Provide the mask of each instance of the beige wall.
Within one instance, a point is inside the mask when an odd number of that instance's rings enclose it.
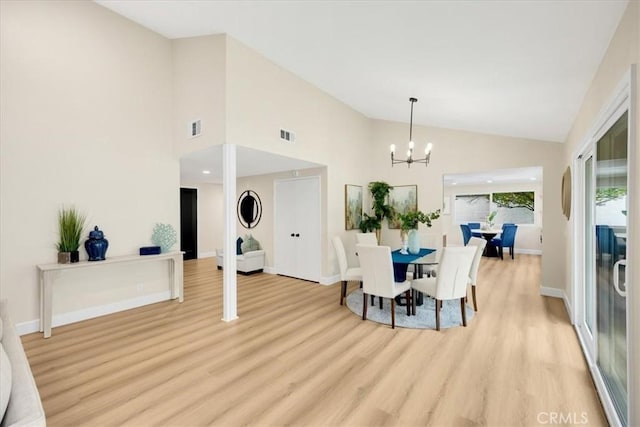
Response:
[[[0,295],[10,301],[11,316],[17,323],[39,319],[39,297],[36,264],[56,262],[57,210],[63,205],[74,205],[89,216],[89,226],[100,225],[110,243],[106,257],[137,253],[139,246],[149,245],[154,222],[165,222],[178,226],[179,165],[172,153],[171,124],[171,46],[168,40],[91,2],[24,2],[2,1],[0,5],[0,191],[2,195],[0,210]],[[64,283],[56,287],[54,315],[122,301],[167,291],[166,266],[152,264],[132,270],[128,267],[102,267],[83,272],[63,273]]]
[[[441,208],[443,193],[442,179],[445,174],[471,173],[510,168],[539,166],[543,168],[543,205],[544,238],[542,248],[542,287],[564,288],[563,279],[566,267],[564,263],[565,240],[560,201],[561,164],[563,148],[561,144],[438,128],[414,126],[413,133],[417,152],[422,151],[427,141],[432,141],[434,146],[429,167],[416,163],[409,168],[405,165],[396,165],[391,168],[388,145],[395,142],[400,153],[405,150],[408,125],[399,123],[375,120],[373,124],[369,163],[375,165],[376,179],[384,180],[393,185],[403,185],[418,184],[418,208],[426,212]],[[383,230],[382,241],[399,241],[398,230]],[[437,220],[429,232],[438,233],[446,230],[443,221]]]
[[[455,220],[455,195],[476,194],[485,194],[499,192],[515,192],[534,191],[535,199],[534,224],[519,224],[517,231],[515,245],[515,252],[541,253],[542,249],[541,238],[543,231],[543,199],[542,182],[531,182],[533,183],[513,184],[504,184],[464,185],[448,186],[443,189],[444,197],[450,199],[451,214],[447,215],[442,215],[441,220],[443,232],[447,234],[447,240],[448,244],[459,245],[463,244],[462,233],[458,224]]]
[[[631,0],[587,93],[564,146],[564,159],[562,167],[572,166],[578,149],[589,137],[601,111],[612,101],[616,88],[632,65],[640,63],[640,2]],[[628,211],[633,214],[628,216],[629,230],[628,249],[633,250],[635,266],[632,271],[631,286],[627,299],[630,316],[628,326],[629,334],[632,338],[629,348],[629,358],[635,361],[636,372],[630,376],[629,389],[632,395],[629,405],[631,412],[630,425],[640,425],[640,376],[637,372],[640,354],[640,293],[637,286],[640,282],[640,268],[638,268],[638,243],[640,239],[640,197],[639,185],[640,159],[640,133],[638,132],[640,123],[640,99],[636,90],[636,97],[632,105],[635,110],[635,138],[630,143],[630,164],[635,166],[635,175],[629,178],[635,188]],[[564,221],[564,233],[567,237],[568,245],[564,254],[565,262],[569,265],[573,264],[574,238],[572,234],[573,221]],[[572,292],[572,269],[567,269],[563,289],[570,299],[571,305],[575,304]],[[640,74],[636,74],[635,87],[640,87]]]
[[[214,35],[208,36],[171,40],[173,58],[172,62],[173,76],[173,111],[172,115],[174,148],[177,154],[181,155],[225,142],[226,122],[226,35]],[[202,124],[202,132],[200,136],[192,138],[190,134],[190,122],[200,119]]]
[[[215,256],[217,250],[222,249],[223,239],[223,194],[222,185],[218,184],[181,182],[181,187],[186,188],[193,188],[197,189],[197,214],[198,218],[197,231],[198,258]]]
[[[329,240],[335,234],[346,236],[344,229],[344,183],[364,185],[375,175],[374,168],[367,160],[367,154],[370,149],[370,120],[317,88],[270,61],[232,38],[227,36],[227,128],[227,142],[326,165],[326,184],[322,182],[322,194],[326,217],[323,236],[323,276],[329,276],[338,271],[334,253]],[[280,127],[296,132],[296,142],[292,144],[281,142],[279,138]]]

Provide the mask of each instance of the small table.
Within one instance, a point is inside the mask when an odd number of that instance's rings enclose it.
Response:
[[[487,244],[483,252],[483,256],[490,257],[499,257],[499,255],[496,246],[490,244],[491,240],[497,235],[502,233],[502,229],[474,229],[470,231],[473,233],[480,233],[487,242]]]
[[[100,267],[104,267],[116,264],[162,261],[168,261],[169,265],[168,273],[171,299],[177,299],[183,303],[183,252],[179,251],[173,251],[156,255],[149,255],[145,256],[133,255],[109,257],[105,260],[99,261],[81,261],[77,263],[65,264],[41,264],[36,266],[39,271],[40,299],[40,332],[44,332],[44,338],[48,338],[51,336],[53,313],[52,306],[54,285],[58,276],[64,271],[78,269]]]

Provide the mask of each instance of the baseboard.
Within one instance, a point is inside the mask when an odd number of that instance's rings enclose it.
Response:
[[[515,253],[518,254],[523,254],[538,255],[542,255],[542,250],[536,249],[515,249]],[[505,252],[508,253],[508,251]]]
[[[573,316],[572,307],[564,290],[556,288],[546,287],[540,287],[540,295],[550,297],[559,298],[563,300],[570,321],[573,325]]]
[[[274,267],[269,267],[265,266],[263,270],[264,273],[271,274],[277,274]]]
[[[208,258],[215,257],[216,255],[216,251],[212,251],[214,252],[201,252],[198,254],[198,258]]]
[[[564,291],[561,289],[549,287],[541,287],[540,290],[540,295],[558,298],[564,298]]]
[[[53,316],[52,323],[52,327],[60,326],[98,317],[130,309],[168,300],[172,297],[169,290],[114,303],[59,314]],[[16,324],[16,330],[19,335],[27,334],[39,331],[40,320],[32,320]]]
[[[327,285],[325,286],[331,285],[339,281],[340,281],[340,275],[335,275],[331,276],[322,276],[319,282],[322,285]]]

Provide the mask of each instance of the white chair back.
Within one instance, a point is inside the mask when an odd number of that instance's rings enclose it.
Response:
[[[472,285],[475,286],[477,282],[477,275],[479,268],[480,261],[482,257],[483,252],[486,246],[487,242],[484,238],[472,237],[469,241],[467,246],[476,246],[476,251],[473,260],[469,277]]]
[[[436,294],[434,297],[439,300],[444,300],[462,298],[466,296],[467,287],[469,280],[469,276],[473,259],[477,249],[476,247],[465,246],[463,247],[445,247],[439,264],[436,287]]]
[[[386,246],[376,246],[359,244],[355,246],[359,256],[362,272],[363,292],[369,294],[386,298],[391,298],[396,297],[393,267],[390,248]]]
[[[378,244],[377,238],[375,233],[357,233],[356,236],[356,244],[372,245],[377,246]]]
[[[339,236],[333,236],[332,240],[339,266],[341,277],[344,281],[344,277],[348,268],[348,264],[346,254],[342,240]]]

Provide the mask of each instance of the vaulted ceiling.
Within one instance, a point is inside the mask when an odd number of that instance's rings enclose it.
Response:
[[[418,98],[413,121],[418,124],[558,142],[565,140],[585,94],[628,2],[610,0],[490,1],[216,1],[98,0],[97,2],[169,38],[227,33],[304,79],[369,117],[405,122],[409,119],[409,96]]]

